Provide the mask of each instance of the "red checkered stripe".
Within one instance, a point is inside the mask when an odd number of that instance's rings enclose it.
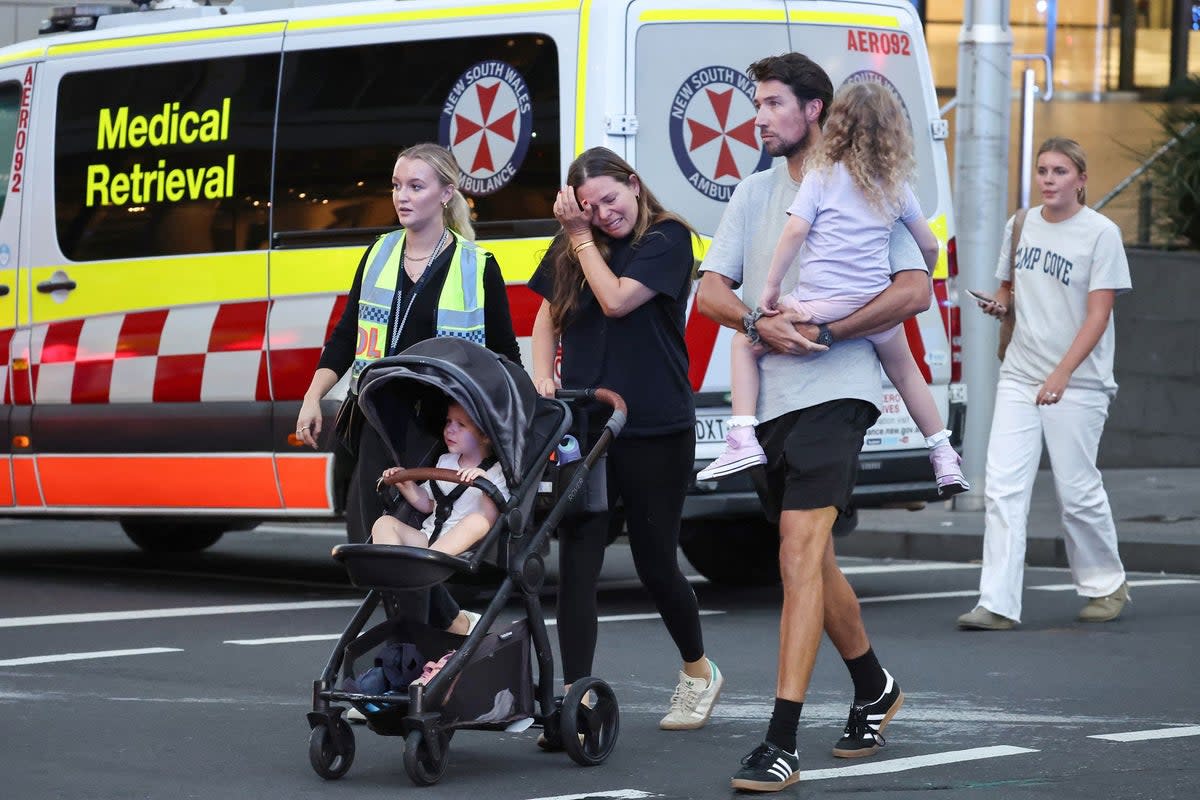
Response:
[[[324,344],[345,309],[347,295],[324,294],[131,312],[40,324],[31,328],[28,351],[11,329],[0,331],[0,378],[5,402],[13,405],[46,404],[102,404],[107,403],[301,400],[310,383]],[[533,321],[540,299],[523,285],[511,285],[508,289],[514,326],[526,352]],[[9,380],[11,359],[24,358],[29,366],[28,379]]]
[[[201,305],[123,313],[34,325],[30,332],[28,352],[13,343],[12,330],[4,331],[0,344],[6,361],[3,368],[5,401],[15,405],[42,404],[297,400],[307,389],[324,343],[346,304],[346,295],[316,295],[274,299]],[[29,365],[29,380],[8,380],[11,360],[24,357]]]

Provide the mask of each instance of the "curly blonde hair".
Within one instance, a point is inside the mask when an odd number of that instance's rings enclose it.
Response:
[[[895,212],[899,206],[905,185],[915,173],[914,143],[907,116],[898,101],[888,89],[878,84],[865,82],[844,85],[834,96],[820,146],[815,148],[806,165],[806,171],[823,171],[838,163],[842,164],[871,206],[886,216]]]

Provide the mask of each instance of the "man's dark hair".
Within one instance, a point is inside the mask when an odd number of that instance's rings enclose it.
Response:
[[[777,80],[787,85],[802,104],[810,100],[817,99],[823,101],[818,123],[824,125],[833,94],[832,82],[825,70],[803,54],[792,52],[781,55],[766,57],[751,64],[748,71],[751,77],[759,83],[769,80]]]

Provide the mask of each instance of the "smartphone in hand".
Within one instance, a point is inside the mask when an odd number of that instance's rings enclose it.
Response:
[[[1007,312],[1006,307],[996,301],[995,298],[988,295],[982,292],[968,289],[968,293],[977,300],[985,304],[992,305],[1004,310],[1003,314]]]

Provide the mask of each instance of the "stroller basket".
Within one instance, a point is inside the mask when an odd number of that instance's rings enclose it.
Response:
[[[436,662],[462,645],[466,637],[448,633],[403,617],[383,622],[364,632],[347,646],[339,691],[370,720],[373,728],[382,733],[399,732],[409,709],[409,685],[420,677],[427,664]],[[447,692],[440,710],[440,725],[444,728],[471,727],[476,729],[501,728],[516,720],[530,718],[534,712],[529,628],[523,618],[504,628],[486,634]]]

